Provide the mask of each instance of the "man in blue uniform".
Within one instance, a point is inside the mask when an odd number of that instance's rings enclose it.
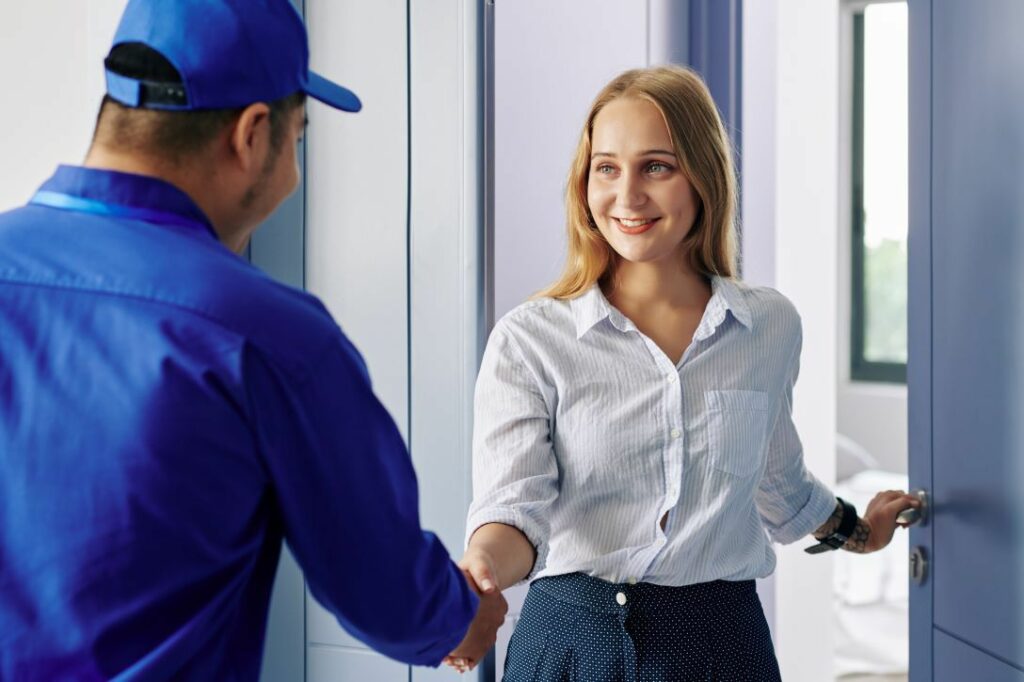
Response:
[[[413,664],[436,665],[449,653],[476,659],[491,645],[506,608],[501,596],[477,596],[436,536],[420,528],[414,471],[396,426],[374,395],[360,356],[316,298],[272,281],[237,256],[259,224],[297,185],[296,144],[303,132],[306,94],[342,110],[358,111],[356,95],[308,71],[307,34],[288,0],[130,0],[107,61],[107,93],[84,167],[60,167],[25,207],[0,215],[0,680],[255,680],[258,676],[269,597],[283,537],[288,541],[316,598],[354,635],[390,657]]]

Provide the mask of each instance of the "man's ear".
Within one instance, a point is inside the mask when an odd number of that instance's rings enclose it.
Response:
[[[270,149],[270,109],[266,103],[255,103],[245,108],[237,119],[229,135],[229,147],[241,169],[246,172],[252,172],[262,169],[266,156]]]

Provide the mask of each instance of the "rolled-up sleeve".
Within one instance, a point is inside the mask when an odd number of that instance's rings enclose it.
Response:
[[[373,392],[361,356],[340,332],[305,377],[298,381],[254,352],[248,354],[246,371],[259,441],[286,539],[305,574],[311,592],[350,633],[381,653],[405,663],[436,666],[461,641],[477,609],[477,599],[440,540],[420,526],[417,482],[411,459],[395,424]]]
[[[516,527],[525,534],[536,550],[536,559],[527,581],[545,565],[550,530],[549,511],[558,493],[558,471],[552,446],[550,409],[541,389],[538,376],[528,365],[522,352],[509,332],[499,323],[489,339],[476,384],[473,447],[473,499],[467,519],[467,543],[477,528],[488,523],[500,523]]]
[[[766,469],[756,497],[758,510],[771,538],[780,544],[790,544],[809,534],[825,523],[835,507],[836,500],[832,492],[806,468],[803,456],[803,448],[792,418],[792,405],[793,387],[799,373],[799,361],[802,339],[799,327],[797,327],[794,352],[789,366],[789,373],[768,445]]]

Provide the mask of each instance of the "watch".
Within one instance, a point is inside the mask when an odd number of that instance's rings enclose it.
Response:
[[[810,554],[816,554],[841,548],[853,533],[856,527],[858,519],[855,507],[841,498],[836,497],[837,501],[842,506],[842,515],[838,528],[818,543],[804,550]]]

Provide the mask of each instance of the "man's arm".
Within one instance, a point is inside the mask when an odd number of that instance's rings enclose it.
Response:
[[[341,332],[315,360],[306,376],[294,377],[253,349],[244,360],[251,418],[271,486],[274,509],[279,513],[290,548],[304,571],[312,593],[350,633],[387,656],[410,664],[435,665],[462,641],[477,610],[478,600],[460,569],[452,561],[437,536],[421,528],[418,512],[418,489],[412,463],[396,425],[372,391],[362,359]]]

